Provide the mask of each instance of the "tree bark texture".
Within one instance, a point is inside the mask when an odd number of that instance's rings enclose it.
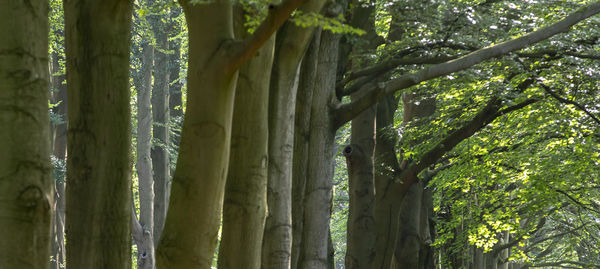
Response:
[[[373,213],[375,196],[373,156],[375,144],[375,123],[376,107],[371,107],[352,120],[351,127],[351,145],[345,147],[343,153],[346,158],[348,170],[349,190],[350,201],[349,202],[349,212],[347,228],[347,247],[345,263],[347,269],[370,269],[375,257],[375,226]]]
[[[151,15],[149,19],[154,35],[156,42],[154,53],[154,60],[153,71],[154,83],[152,89],[152,95],[151,100],[152,106],[153,126],[152,124],[154,142],[151,149],[153,178],[154,182],[154,223],[153,234],[155,246],[157,245],[163,228],[167,210],[170,174],[169,161],[169,153],[168,149],[170,141],[169,136],[170,113],[169,108],[169,84],[170,80],[169,59],[169,55],[165,53],[169,48],[167,29],[167,25],[162,22],[159,15]]]
[[[425,257],[420,257],[421,250],[425,246],[426,234],[424,231],[428,226],[427,210],[429,206],[423,204],[424,200],[424,190],[425,186],[421,180],[410,187],[404,197],[400,206],[400,222],[398,238],[398,242],[394,254],[395,258],[396,268],[400,269],[409,268],[419,268],[420,259]],[[424,97],[413,93],[405,93],[403,96],[403,124],[407,125],[420,118],[431,116],[435,112],[436,106],[435,98]],[[423,141],[414,141],[415,146]],[[418,128],[418,126],[413,126],[413,128]]]
[[[154,228],[154,182],[152,174],[151,144],[152,142],[152,128],[153,118],[150,98],[152,85],[152,76],[154,49],[150,44],[147,43],[142,46],[142,63],[141,67],[137,92],[137,158],[136,167],[139,184],[139,199],[140,207],[139,222],[141,229],[133,235],[138,250],[137,265],[139,269],[153,269],[155,265],[154,244],[153,232]]]
[[[339,39],[339,35],[326,31],[322,33],[319,51],[319,58],[311,111],[311,118],[309,139],[310,143],[309,148],[308,177],[306,185],[306,189],[303,240],[303,254],[301,269],[325,269],[328,265],[328,245],[329,222],[331,210],[330,205],[332,194],[333,163],[335,131],[331,110],[331,103],[334,97]]]
[[[244,64],[240,69],[235,97],[229,166],[224,198],[222,232],[220,244],[218,265],[219,269],[259,269],[261,265],[261,251],[267,207],[266,195],[268,163],[268,107],[270,72],[264,72],[272,67],[275,37],[272,37],[258,52],[256,56]],[[238,19],[234,21],[234,28],[237,36],[244,37],[248,35],[247,30],[243,25],[244,14],[239,6],[235,10]]]
[[[183,125],[179,155],[176,170],[173,177],[169,207],[163,232],[157,250],[157,268],[190,268],[210,268],[216,244],[220,220],[229,151],[235,80],[237,76],[226,68],[225,57],[226,50],[220,44],[225,40],[233,38],[233,31],[231,21],[231,3],[227,1],[218,1],[200,5],[193,5],[181,0],[189,31],[188,105]]]
[[[238,69],[247,61],[252,58],[277,29],[304,0],[286,0],[282,4],[271,7],[266,18],[250,37],[241,41],[233,41],[232,2],[225,0],[220,0],[200,5],[192,4],[185,0],[181,0],[189,31],[189,52],[188,93],[186,114],[184,118],[178,161],[172,184],[169,208],[165,225],[158,247],[157,264],[159,268],[179,269],[210,268],[218,235],[228,164],[234,95]]]
[[[310,124],[310,113],[314,88],[314,81],[316,76],[318,55],[320,40],[321,30],[317,29],[314,33],[313,38],[303,59],[300,72],[299,83],[296,99],[294,142],[294,146],[292,176],[292,232],[291,269],[296,269],[301,259],[300,254],[302,246],[302,239],[304,208],[304,198],[307,175],[308,163],[309,130]]]
[[[298,87],[298,76],[301,61],[312,37],[313,29],[299,27],[288,21],[277,33],[275,48],[275,54],[271,71],[269,102],[269,161],[267,194],[268,212],[265,228],[262,251],[262,268],[269,269],[290,268],[292,240],[292,225],[291,221],[292,213],[292,165],[294,138],[294,125],[296,96]],[[303,11],[318,11],[323,4],[323,0],[308,1],[302,8]]]
[[[0,225],[0,268],[13,269],[44,268],[49,267],[53,196],[50,158],[50,126],[48,114],[48,89],[49,81],[48,58],[48,1],[0,1],[0,34],[4,37],[0,43]]]
[[[398,226],[398,208],[402,199],[398,197],[391,197],[399,184],[393,184],[393,176],[401,170],[394,149],[397,142],[397,135],[386,131],[386,129],[393,125],[394,118],[394,114],[398,106],[399,99],[392,96],[388,96],[378,103],[377,108],[376,124],[377,128],[375,154],[376,167],[375,174],[376,193],[375,202],[376,206],[374,212],[376,227],[376,256],[373,264],[373,268],[384,269],[390,268],[395,245],[397,241],[397,229],[393,228]]]
[[[347,227],[347,246],[345,262],[347,268],[370,269],[375,257],[375,232],[374,213],[375,199],[374,166],[375,128],[376,105],[364,111],[351,121],[351,144],[344,149],[344,154],[347,160],[350,203]],[[379,44],[375,41],[377,36],[374,25],[374,17],[375,5],[364,6],[357,2],[353,2],[357,6],[352,9],[352,17],[349,23],[354,27],[365,30],[367,34],[366,42],[351,43],[349,40],[343,39],[340,45],[340,61],[338,65],[338,73],[340,77],[349,66],[356,68],[360,67],[357,60],[353,63],[349,60],[351,52],[355,57],[360,57],[364,52],[375,50]],[[361,97],[363,93],[359,91],[350,95],[352,100]]]
[[[68,141],[66,221],[67,249],[67,264],[72,268],[129,268],[131,264],[130,246],[131,236],[130,220],[131,216],[130,198],[129,161],[130,149],[129,68],[129,46],[132,2],[123,0],[97,1],[86,1],[66,0],[64,4],[66,29],[66,38],[68,106]]]

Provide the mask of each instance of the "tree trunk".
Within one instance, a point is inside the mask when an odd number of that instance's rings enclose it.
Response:
[[[223,210],[222,236],[220,243],[218,266],[221,269],[259,269],[261,265],[261,251],[267,206],[266,197],[268,161],[268,107],[270,72],[264,72],[272,67],[275,36],[271,38],[259,51],[257,55],[240,68],[236,92],[233,119],[231,150],[229,162],[229,169],[225,191]],[[244,14],[241,9],[236,7],[235,11],[238,19],[233,23],[237,36],[244,37],[248,35],[247,30],[243,25]]]
[[[169,80],[170,78],[169,87],[169,111],[170,121],[172,146],[177,150],[180,142],[181,128],[183,118],[183,104],[182,96],[183,78],[180,77],[180,73],[183,60],[181,53],[181,43],[179,39],[169,41],[169,47],[172,52],[169,56]],[[171,7],[170,16],[173,19],[178,17],[181,12],[181,7]],[[173,33],[181,30],[176,25],[176,23],[172,23],[169,28],[169,33]],[[170,191],[170,183],[168,183],[169,188],[165,195],[168,202]],[[173,171],[172,169],[170,175]]]
[[[370,269],[375,257],[375,233],[374,212],[375,200],[374,167],[375,127],[376,105],[364,111],[351,121],[351,145],[344,148],[344,154],[347,159],[350,203],[347,227],[347,247],[345,263],[347,268]],[[354,27],[365,30],[369,41],[351,42],[346,38],[340,45],[340,64],[338,64],[338,73],[341,78],[348,65],[358,69],[360,61],[349,61],[351,52],[358,58],[366,51],[374,51],[378,45],[373,16],[375,9],[375,4],[364,6],[355,0],[356,7],[352,9],[352,17],[349,23]],[[360,91],[351,94],[351,99],[359,98],[364,94]]]
[[[66,172],[61,170],[60,178],[55,178],[54,209],[54,216],[52,229],[52,251],[51,255],[55,258],[51,262],[51,269],[59,269],[64,267],[65,259],[65,246],[64,242],[65,238],[64,230],[65,222],[65,180],[63,172]],[[65,75],[52,76],[52,83],[55,95],[55,103],[59,102],[56,108],[55,113],[61,117],[62,122],[58,123],[54,126],[55,130],[53,149],[53,154],[62,165],[66,163],[67,135],[67,94],[66,83],[64,85]],[[56,54],[53,55],[52,74],[60,73],[59,60],[59,56]]]
[[[169,85],[170,79],[169,60],[169,56],[165,53],[169,48],[166,24],[162,22],[160,15],[152,15],[149,18],[156,41],[154,56],[154,84],[152,90],[152,115],[154,120],[153,127],[153,135],[155,142],[152,146],[151,152],[152,160],[152,169],[154,176],[154,223],[153,234],[155,247],[157,245],[164,225],[168,203],[168,197],[170,173],[169,166],[169,154],[168,150],[169,142],[169,126],[170,122],[169,105]]]
[[[153,49],[151,45],[147,43],[142,46],[142,52],[140,82],[137,91],[137,159],[136,165],[139,183],[139,191],[140,211],[139,222],[141,229],[133,235],[138,251],[137,263],[139,269],[153,269],[155,265],[153,232],[154,228],[154,184],[152,174],[152,163],[150,150],[152,139],[152,125],[153,121],[151,104],[150,99],[152,84]]]
[[[373,213],[375,196],[374,181],[374,173],[373,158],[375,142],[374,136],[375,132],[375,121],[376,107],[371,107],[352,120],[351,127],[351,145],[347,146],[343,152],[347,159],[350,203],[347,229],[346,269],[370,269],[375,257],[375,226]]]
[[[183,125],[178,161],[172,184],[170,201],[165,226],[158,247],[157,263],[159,268],[179,269],[210,268],[217,239],[229,158],[229,152],[234,95],[237,78],[237,71],[243,63],[255,56],[259,49],[298,6],[302,4],[304,0],[287,0],[279,5],[270,7],[267,17],[250,38],[240,41],[233,40],[232,12],[232,1],[222,0],[200,4],[191,4],[186,0],[181,0],[189,31],[189,62],[187,107]]]
[[[411,185],[405,196],[400,207],[400,223],[397,246],[394,254],[395,258],[396,268],[401,269],[418,268],[419,260],[419,253],[421,249],[421,204],[423,192],[423,186],[421,182]]]
[[[300,252],[302,248],[302,236],[304,216],[304,199],[307,175],[308,161],[309,133],[312,99],[317,68],[318,53],[320,41],[321,31],[319,28],[315,32],[302,63],[300,73],[298,90],[296,100],[294,143],[293,168],[292,175],[292,236],[291,269],[297,269],[300,259],[301,261]]]
[[[131,264],[130,243],[131,230],[130,226],[131,210],[130,203],[129,156],[130,152],[129,67],[129,48],[132,1],[119,0],[99,1],[82,1],[66,0],[64,4],[66,29],[67,82],[69,107],[67,179],[66,223],[67,237],[67,265],[72,268],[129,268]]]
[[[180,4],[183,6],[189,31],[189,40],[188,103],[183,125],[179,155],[176,170],[173,177],[169,207],[165,224],[157,250],[157,268],[210,268],[212,261],[218,234],[229,152],[234,91],[237,74],[227,69],[224,56],[225,50],[221,45],[224,40],[233,38],[231,19],[231,3],[227,1],[219,1],[195,6],[184,0]]]
[[[53,197],[50,158],[50,126],[48,114],[48,87],[49,83],[48,56],[48,1],[0,1],[0,34],[4,37],[0,43],[0,203],[0,268],[12,269],[49,268],[49,263]]]
[[[262,268],[266,269],[291,268],[292,226],[291,220],[292,214],[292,175],[294,135],[295,104],[298,85],[298,77],[301,60],[304,55],[312,36],[313,29],[299,27],[289,21],[278,32],[275,47],[275,53],[271,75],[269,99],[269,162],[267,200],[269,210],[266,221],[262,252]],[[314,11],[319,9],[323,1],[319,0],[310,1],[303,7],[303,11]]]
[[[397,227],[398,215],[396,209],[401,201],[399,197],[388,197],[393,195],[394,190],[399,184],[393,184],[393,178],[395,173],[400,170],[399,164],[394,149],[397,142],[397,134],[386,132],[385,129],[393,125],[394,114],[398,106],[398,99],[392,96],[388,96],[377,104],[377,113],[376,124],[377,128],[375,154],[376,166],[375,176],[376,192],[375,202],[376,206],[374,211],[376,230],[376,256],[373,264],[373,268],[384,269],[390,268],[393,252],[393,248],[396,244],[397,240],[397,230],[390,227]]]
[[[305,213],[303,239],[303,259],[300,269],[325,269],[328,265],[328,240],[330,212],[330,202],[332,194],[331,183],[333,176],[334,139],[336,130],[331,109],[331,103],[334,96],[339,39],[339,35],[326,31],[322,35],[320,44],[318,66],[311,112],[308,176],[306,184]]]

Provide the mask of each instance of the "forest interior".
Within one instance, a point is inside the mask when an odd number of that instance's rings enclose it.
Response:
[[[0,0],[0,147],[0,269],[469,269],[600,268],[600,79],[600,40],[600,1],[571,0]]]

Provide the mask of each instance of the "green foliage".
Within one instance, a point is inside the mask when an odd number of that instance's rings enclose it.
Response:
[[[56,156],[52,155],[51,154],[52,173],[54,181],[59,182],[65,182],[66,172],[66,161],[63,159],[57,158]]]
[[[344,23],[344,18],[341,13],[338,17],[332,18],[326,17],[320,14],[314,13],[306,13],[299,11],[295,11],[293,16],[290,20],[300,27],[321,27],[325,30],[330,31],[334,33],[343,34],[364,35],[366,33],[360,29],[354,28]]]

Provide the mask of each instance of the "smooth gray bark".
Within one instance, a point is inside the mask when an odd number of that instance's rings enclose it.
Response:
[[[169,55],[165,53],[169,48],[167,26],[159,15],[151,15],[149,19],[156,43],[154,51],[154,57],[153,74],[154,80],[151,99],[153,123],[152,128],[154,141],[153,141],[151,150],[152,162],[152,167],[154,182],[154,220],[153,235],[155,247],[157,245],[163,228],[167,212],[170,174],[168,149],[170,141],[169,134],[170,115],[169,104],[169,84],[170,80],[169,59]]]
[[[296,96],[298,87],[298,77],[301,61],[312,37],[313,29],[300,27],[287,21],[277,33],[275,48],[275,54],[271,71],[271,77],[269,99],[269,163],[267,201],[269,209],[266,222],[262,251],[262,268],[268,269],[283,268],[290,268],[292,241],[292,164],[294,140],[294,125]],[[319,11],[325,1],[319,0],[312,0],[303,5],[301,9],[306,11]]]
[[[339,35],[327,31],[322,33],[319,51],[319,57],[311,113],[308,176],[306,184],[305,213],[303,237],[304,254],[300,269],[324,269],[328,267],[328,241],[330,210],[330,204],[332,196],[331,182],[333,175],[333,164],[335,129],[330,108],[334,95],[339,39]]]
[[[141,69],[138,77],[139,81],[137,89],[137,154],[136,167],[139,185],[139,198],[140,208],[139,221],[140,229],[135,229],[133,235],[137,248],[138,253],[137,260],[137,265],[139,269],[153,269],[155,265],[154,244],[154,239],[153,235],[154,227],[154,181],[152,175],[152,161],[151,157],[152,127],[153,119],[150,99],[152,84],[152,72],[154,48],[147,43],[142,45],[142,50]]]
[[[308,156],[310,116],[314,86],[314,81],[316,76],[319,45],[320,43],[321,30],[317,29],[310,44],[302,62],[300,73],[298,90],[296,100],[293,165],[292,178],[292,236],[291,269],[296,269],[301,258],[303,222],[304,220],[304,199],[307,175],[308,163]]]

